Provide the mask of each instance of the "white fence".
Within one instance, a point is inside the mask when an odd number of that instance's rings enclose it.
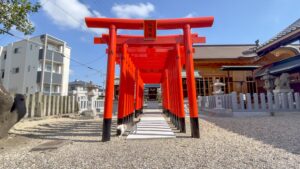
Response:
[[[280,93],[276,94],[268,93],[267,94],[263,93],[258,94],[256,93],[252,94],[246,93],[248,94],[241,94],[237,95],[235,91],[234,93],[228,94],[220,95],[222,102],[222,108],[229,110],[233,112],[274,112],[283,111],[281,112],[290,111],[300,111],[300,100],[299,93]],[[216,108],[216,96],[200,96],[198,99],[199,108],[203,111],[207,110],[211,110]]]
[[[79,102],[79,108],[80,112],[82,112],[89,109],[92,110],[96,110],[98,112],[103,112],[104,110],[104,100],[100,100],[90,101],[86,100],[82,100],[80,101]]]

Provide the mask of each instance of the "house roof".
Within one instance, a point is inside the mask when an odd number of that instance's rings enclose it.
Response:
[[[300,68],[300,55],[298,55],[284,60],[273,63],[265,67],[257,72],[256,72],[255,76],[258,77],[265,76],[263,75],[269,74],[276,75],[284,72],[289,73],[295,72],[299,72]]]
[[[300,19],[299,19],[290,25],[282,31],[272,38],[258,47],[256,51],[259,55],[262,55],[267,53],[280,47],[294,42],[295,41],[300,39]]]
[[[194,59],[217,59],[221,58],[228,59],[232,58],[231,59],[243,57],[252,57],[256,56],[256,53],[248,52],[246,51],[250,51],[248,50],[257,46],[254,44],[232,44],[230,45],[196,45],[194,46],[195,50]]]
[[[226,66],[222,66],[221,69],[221,70],[228,71],[240,71],[242,70],[247,71],[251,71],[256,69],[260,67],[261,66],[255,65],[240,65],[242,66],[238,65],[234,65],[230,66],[231,65],[224,65]]]
[[[99,88],[101,87],[97,85],[92,83],[93,82],[87,82],[80,80],[76,80],[72,82],[69,82],[69,86],[80,86],[84,87],[93,86]]]

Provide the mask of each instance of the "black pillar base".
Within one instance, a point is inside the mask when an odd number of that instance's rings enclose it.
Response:
[[[180,132],[185,133],[186,133],[186,129],[185,118],[183,117],[184,118],[179,118],[180,130]]]
[[[110,141],[111,131],[111,127],[112,119],[105,119],[104,117],[103,121],[103,125],[102,138],[102,142]]]
[[[200,138],[199,124],[198,117],[190,117],[191,129],[191,134],[192,138]]]
[[[130,122],[132,126],[134,123],[135,112],[131,112],[133,113],[130,115]]]
[[[180,130],[179,121],[177,116],[175,115],[174,117],[174,121],[176,125],[176,127],[179,131]]]
[[[139,110],[135,110],[135,114],[134,112],[135,116],[135,118],[138,118],[139,114]]]
[[[170,116],[170,112],[167,108],[166,113],[167,117],[169,117]]]
[[[117,121],[118,126],[119,125],[123,124],[124,120],[123,118],[118,118]]]

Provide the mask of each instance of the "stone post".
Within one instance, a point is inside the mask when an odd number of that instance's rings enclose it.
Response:
[[[56,104],[55,109],[55,115],[58,115],[59,113],[59,96],[55,96],[55,106]]]
[[[66,114],[67,112],[67,96],[63,96],[63,114]]]
[[[59,96],[60,100],[60,108],[59,113],[61,116],[64,112],[64,96]]]
[[[46,95],[42,95],[42,100],[41,98],[42,103],[40,104],[44,105],[42,107],[42,112],[43,116],[46,116],[47,112],[47,96]]]
[[[42,111],[43,109],[42,97],[42,93],[41,92],[37,92],[36,94],[35,92],[35,111],[34,116],[37,117],[43,117],[44,115]]]
[[[290,94],[289,92],[287,98],[288,96],[288,104],[289,108],[287,108],[291,111],[295,110],[294,109],[294,102],[293,95],[290,91]]]
[[[245,105],[244,98],[244,94],[242,93],[239,94],[240,98],[239,96],[240,102],[240,110],[243,111],[245,110]]]
[[[266,105],[265,94],[263,93],[260,94],[261,108],[262,110],[266,110]]]
[[[273,93],[269,92],[268,91],[267,96],[268,110],[271,111],[273,111],[273,103],[272,94]],[[275,95],[274,96],[275,98]]]
[[[254,110],[257,111],[259,110],[258,98],[258,94],[256,93],[253,94],[254,106]]]
[[[236,92],[232,92],[231,94],[232,102],[232,111],[237,111],[238,109],[237,93]]]
[[[296,108],[298,110],[300,110],[300,102],[299,93],[295,93],[294,96],[295,96]]]
[[[248,111],[252,111],[252,102],[250,93],[247,93],[246,96],[247,109]]]
[[[34,117],[35,103],[35,95],[34,94],[30,94],[29,108],[28,117]]]
[[[27,95],[26,94],[25,99],[26,113],[24,117],[25,118],[27,118],[29,113],[30,108],[29,110],[29,108],[30,96],[31,95]]]

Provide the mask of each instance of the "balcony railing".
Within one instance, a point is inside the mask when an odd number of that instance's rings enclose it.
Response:
[[[53,60],[54,62],[63,63],[63,59],[64,55],[62,53],[51,50],[47,50],[46,54],[46,58],[44,59],[49,60],[51,61],[52,59],[52,54],[53,56]],[[40,49],[39,52],[39,58],[40,60],[43,59],[44,51],[44,49]]]

